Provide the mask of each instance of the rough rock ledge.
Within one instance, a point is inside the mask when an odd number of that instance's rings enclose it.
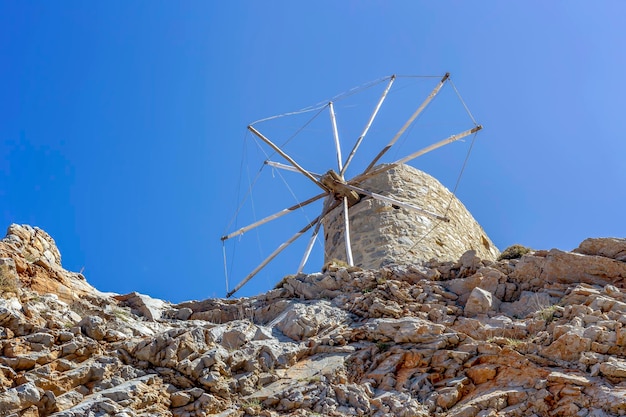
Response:
[[[55,242],[43,230],[13,224],[0,244],[0,268],[2,291],[0,302],[0,416],[334,416],[600,416],[626,415],[626,268],[624,239],[591,239],[572,252],[556,250],[532,252],[518,259],[495,262],[482,260],[469,251],[456,262],[430,262],[420,265],[389,265],[381,269],[356,271],[332,267],[324,273],[286,277],[268,294],[233,300],[211,299],[174,305],[139,294],[113,295],[97,292],[81,275],[63,270]]]

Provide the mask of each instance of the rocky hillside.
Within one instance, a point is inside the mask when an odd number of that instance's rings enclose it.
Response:
[[[424,265],[390,266],[375,271],[330,267],[325,273],[286,277],[267,294],[234,300],[209,299],[172,305],[137,293],[121,295],[99,293],[81,275],[63,270],[54,241],[41,229],[12,225],[0,245],[0,416],[314,416],[609,416],[626,414],[626,239],[587,239],[573,253],[556,250],[530,252],[517,259],[485,261],[468,251],[456,262],[430,262]],[[505,252],[505,256],[516,258],[520,253]]]

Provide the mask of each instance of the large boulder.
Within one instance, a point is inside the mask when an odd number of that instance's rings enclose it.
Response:
[[[601,256],[614,259],[620,261],[626,262],[626,239],[614,238],[588,238],[581,243],[573,252],[589,255]]]
[[[466,303],[464,311],[466,316],[471,317],[483,314],[487,314],[488,312],[496,310],[499,305],[499,301],[490,292],[476,286],[472,291]]]
[[[566,252],[556,249],[536,252],[532,255],[524,255],[516,266],[515,270],[511,276],[516,279],[538,283],[550,283],[573,284],[583,283],[603,286],[617,282],[626,278],[626,263],[605,257],[584,255],[579,253]]]

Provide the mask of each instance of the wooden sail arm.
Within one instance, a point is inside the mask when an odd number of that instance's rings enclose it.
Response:
[[[318,234],[319,230],[322,225],[322,221],[327,214],[338,206],[339,202],[332,200],[328,200],[324,205],[323,211],[310,239],[302,259],[297,271],[297,273],[301,273],[309,257]]]
[[[393,163],[395,165],[403,164],[407,162],[443,146],[461,139],[479,131],[482,130],[482,125],[478,125],[473,128],[460,133],[456,135],[452,135],[445,139],[407,156]]]
[[[401,201],[391,197],[385,196],[372,192],[363,189],[352,185],[346,185],[346,187],[351,189],[361,194],[367,195],[375,199],[387,202],[393,205],[395,205],[409,210],[416,211],[427,216],[443,221],[447,222],[451,221],[447,217],[436,214],[418,207],[412,204]]]
[[[234,232],[227,235],[221,237],[222,241],[238,236],[250,230],[276,219],[296,210],[316,201],[325,196],[329,193],[321,193],[303,202],[282,210],[281,211],[266,217],[256,222],[242,228],[241,228]]]
[[[445,82],[449,79],[450,74],[446,73],[437,85],[423,102],[391,140],[379,153],[372,161],[365,170],[364,172],[369,171],[376,163],[396,142],[404,133],[419,115],[439,92],[443,86]]]
[[[397,161],[363,173],[349,181],[350,184],[358,183],[363,180],[380,174],[392,169],[396,166],[407,162],[450,143],[461,139],[482,129],[482,125],[478,125],[473,128],[449,137],[433,144],[405,157]]]
[[[386,88],[383,92],[374,110],[361,134],[357,140],[344,165],[340,173],[343,176],[356,152],[359,147],[365,136],[368,132],[384,101],[392,85],[396,78],[396,76],[392,75],[388,84]]]
[[[337,125],[333,102],[332,101],[328,103],[331,121],[333,132],[333,136],[335,144],[337,160],[338,164],[338,171],[343,173],[343,164],[341,150]]]
[[[327,187],[320,183],[317,179],[312,176],[312,174],[299,165],[299,164],[272,142],[252,126],[249,124],[248,129],[267,144],[275,151],[288,161],[291,165],[325,191],[331,191]]]
[[[346,253],[346,259],[349,266],[354,266],[353,254],[352,251],[350,234],[349,215],[349,206],[348,197],[344,197],[342,200],[343,204],[344,229],[344,238]]]
[[[250,273],[232,290],[226,294],[226,297],[229,298],[251,279],[272,260],[281,252],[292,243],[314,226],[320,220],[321,216],[320,215],[289,239],[283,243],[262,262]]]
[[[305,252],[302,259],[297,271],[297,274],[301,273],[308,260],[309,257],[318,234],[322,223],[323,222],[319,221],[316,226],[305,250]]]

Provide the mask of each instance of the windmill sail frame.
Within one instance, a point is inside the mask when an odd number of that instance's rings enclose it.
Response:
[[[401,201],[397,198],[372,192],[359,186],[362,181],[385,172],[434,150],[480,131],[482,126],[474,122],[474,127],[452,135],[395,161],[381,166],[376,166],[377,162],[394,146],[438,94],[450,79],[450,74],[446,73],[429,94],[405,122],[383,149],[375,156],[362,173],[348,180],[343,176],[376,118],[396,79],[396,75],[389,77],[389,81],[344,163],[343,161],[336,115],[333,100],[327,102],[337,161],[337,171],[332,169],[321,175],[309,171],[253,126],[257,121],[246,128],[288,162],[289,165],[267,160],[264,163],[275,168],[293,171],[301,174],[324,191],[320,194],[316,195],[302,202],[287,208],[221,237],[222,242],[241,235],[248,231],[286,215],[323,198],[325,202],[321,214],[311,221],[293,236],[281,244],[236,286],[225,295],[229,298],[240,289],[280,253],[312,228],[313,232],[297,271],[301,272],[309,257],[313,245],[316,239],[324,217],[337,207],[342,207],[345,245],[347,263],[352,267],[354,263],[351,246],[349,213],[350,207],[358,202],[362,196],[368,196],[441,221],[449,221],[444,215],[430,212],[413,204]]]

